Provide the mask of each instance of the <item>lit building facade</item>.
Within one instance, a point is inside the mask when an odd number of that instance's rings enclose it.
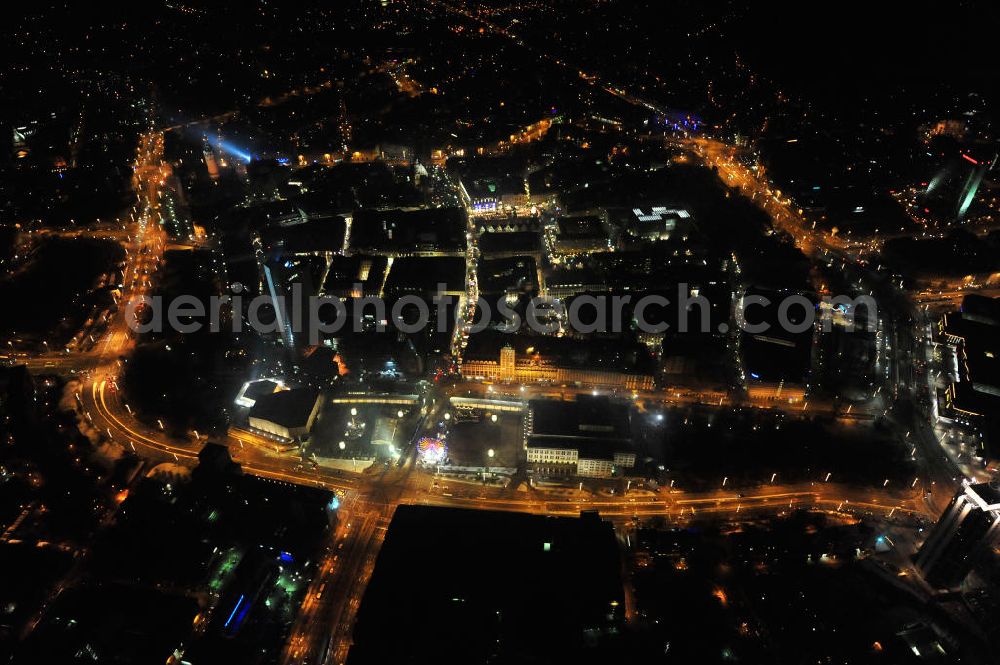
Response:
[[[1000,328],[1000,300],[971,295],[964,297],[961,311],[945,314],[938,322],[936,337],[951,381],[939,398],[939,406],[944,416],[962,425],[976,426],[982,418],[1000,409]]]
[[[605,397],[581,396],[574,402],[536,400],[530,401],[525,422],[525,442],[526,458],[534,475],[553,477],[575,476],[599,478],[608,478],[635,467],[637,456],[631,449],[629,407],[620,403],[615,403]]]
[[[655,379],[653,375],[620,371],[560,366],[548,360],[537,356],[529,357],[518,357],[513,347],[508,345],[501,348],[497,361],[474,359],[465,360],[461,366],[461,375],[467,379],[493,381],[503,383],[541,383],[564,384],[576,383],[630,390],[653,390],[655,386]]]
[[[526,452],[527,461],[533,466],[535,471],[550,475],[574,475],[582,477],[603,478],[612,477],[617,469],[630,469],[635,466],[636,458],[635,453],[618,451],[606,455],[583,452],[577,447],[535,446],[529,443]]]

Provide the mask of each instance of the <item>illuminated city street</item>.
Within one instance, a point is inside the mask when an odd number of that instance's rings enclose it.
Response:
[[[422,0],[184,3],[29,6],[7,23],[0,85],[0,293],[0,561],[0,662],[343,665],[518,663],[823,663],[992,665],[1000,650],[1000,206],[1000,90],[991,52],[997,9],[979,1],[942,8],[843,5],[776,12],[749,4]]]

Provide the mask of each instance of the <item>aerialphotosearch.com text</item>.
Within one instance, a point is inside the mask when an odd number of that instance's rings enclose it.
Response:
[[[410,335],[435,325],[437,332],[449,332],[453,319],[464,321],[459,297],[445,293],[443,284],[431,299],[407,294],[389,301],[372,295],[346,299],[327,295],[305,296],[297,283],[286,296],[264,294],[247,297],[242,286],[235,283],[231,293],[203,298],[185,294],[168,300],[160,295],[135,297],[126,304],[126,321],[135,333],[195,333],[207,329],[211,332],[244,332],[249,329],[264,334],[307,335],[310,345],[348,329],[353,332],[396,330]],[[729,333],[729,322],[712,322],[712,304],[704,295],[694,295],[688,284],[680,283],[673,299],[659,293],[631,294],[584,294],[565,299],[537,295],[516,306],[502,296],[492,303],[480,296],[473,321],[466,323],[469,334],[491,328],[512,334],[525,327],[538,334],[552,334],[561,331],[580,333],[619,333],[629,329],[656,334],[673,329],[678,332]],[[866,330],[874,330],[878,318],[876,302],[871,297],[825,296],[817,301],[796,292],[773,299],[754,293],[736,299],[729,318],[739,330],[753,335],[773,332],[773,325],[790,334],[800,334],[812,328],[821,312],[837,312],[838,324],[852,332],[858,317]],[[819,316],[824,333],[832,329],[834,316]]]

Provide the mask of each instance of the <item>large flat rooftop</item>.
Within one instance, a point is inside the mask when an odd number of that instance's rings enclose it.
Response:
[[[563,662],[586,649],[585,630],[592,638],[614,623],[607,616],[621,617],[623,602],[618,551],[612,528],[594,515],[575,518],[404,505],[397,509],[360,608],[348,663],[352,665],[403,663]]]

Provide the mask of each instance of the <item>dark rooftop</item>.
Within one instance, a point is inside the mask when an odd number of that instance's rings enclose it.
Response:
[[[459,208],[434,208],[414,210],[383,210],[365,209],[357,212],[352,220],[350,244],[353,249],[375,252],[383,251],[408,253],[420,250],[435,251],[464,252],[465,246],[465,212]]]
[[[547,437],[581,439],[626,440],[629,436],[629,408],[624,404],[613,402],[606,397],[585,395],[581,395],[573,402],[546,400],[531,400],[530,405],[533,417],[532,432],[535,437]]]
[[[289,226],[270,227],[262,231],[262,242],[269,251],[287,253],[337,252],[343,249],[346,231],[346,223],[340,216],[321,219],[317,219]]]
[[[404,505],[397,508],[359,611],[348,661],[351,665],[398,663],[481,663],[488,662],[545,663],[564,662],[588,648],[584,632],[593,640],[617,623],[623,609],[619,559],[613,529],[592,514],[574,518]]]
[[[573,239],[605,238],[606,235],[603,224],[599,217],[591,215],[586,216],[568,217],[561,217],[558,221],[558,230],[561,237]]]
[[[481,254],[484,258],[488,258],[492,255],[505,254],[528,254],[541,252],[541,239],[539,233],[531,231],[516,232],[485,233],[480,236],[478,243]]]
[[[349,296],[354,290],[355,285],[360,284],[363,294],[377,294],[384,278],[387,265],[387,258],[383,256],[360,255],[346,256],[335,255],[331,259],[329,269],[323,287],[324,293],[340,296]]]
[[[245,397],[255,401],[260,398],[272,394],[278,388],[278,384],[274,381],[266,379],[252,382],[248,385],[245,393]]]
[[[501,293],[507,290],[514,290],[522,292],[537,292],[537,271],[534,259],[529,256],[516,256],[507,258],[481,260],[478,266],[479,287],[482,294]]]
[[[982,483],[971,486],[975,494],[982,498],[988,505],[993,506],[1000,505],[1000,487],[995,483]]]
[[[464,290],[466,282],[466,268],[464,257],[402,257],[394,261],[385,284],[386,294],[414,293],[419,294],[435,294],[438,290],[438,284],[445,284],[445,291],[452,292]]]
[[[282,391],[264,396],[258,399],[250,411],[251,417],[273,422],[288,428],[302,427],[306,424],[318,398],[319,392],[308,387]]]
[[[792,292],[780,292],[751,288],[746,291],[746,296],[763,296],[769,300],[768,305],[751,305],[745,308],[747,322],[754,325],[767,324],[766,331],[758,333],[743,332],[741,346],[743,362],[750,379],[770,382],[787,381],[798,383],[804,381],[811,365],[811,353],[813,332],[811,328],[799,333],[791,332],[780,324],[777,312],[780,301],[784,298],[796,294]],[[796,316],[801,314],[801,310],[792,306],[788,311],[788,318],[797,324]]]

